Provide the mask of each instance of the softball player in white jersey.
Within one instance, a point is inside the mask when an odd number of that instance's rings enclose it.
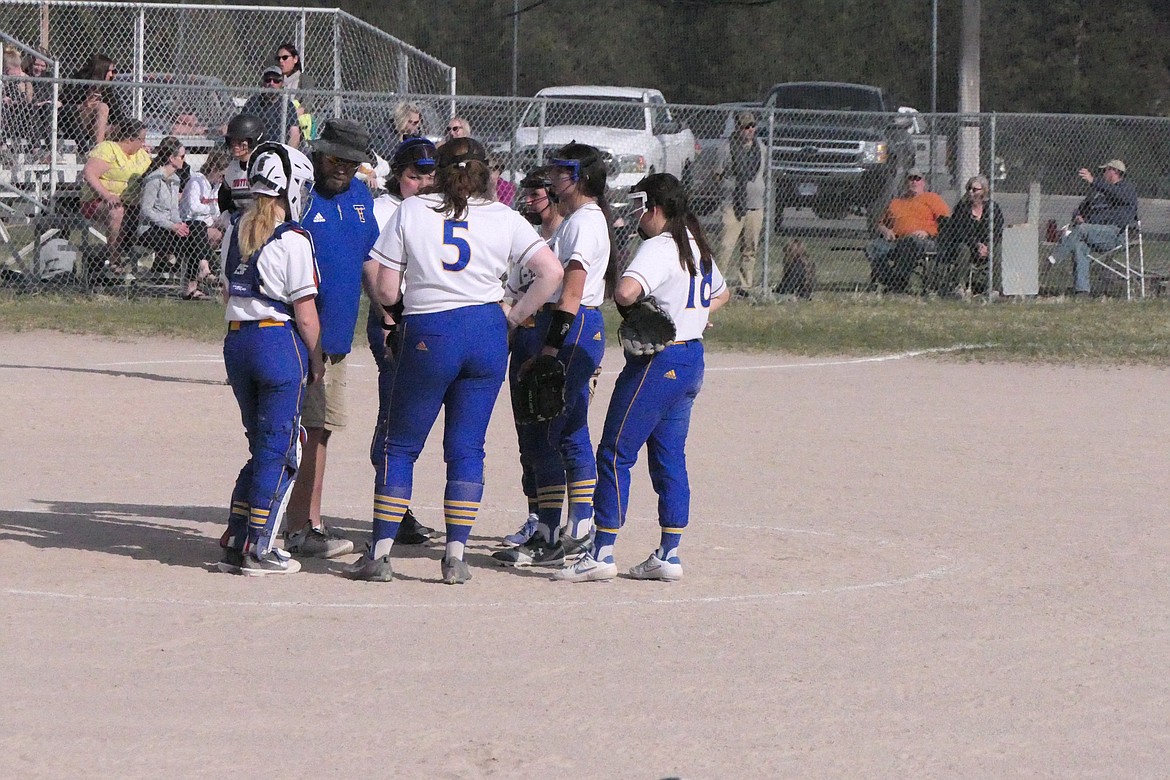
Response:
[[[441,407],[445,409],[444,450],[447,472],[444,506],[447,542],[441,568],[444,583],[465,583],[471,575],[462,555],[483,494],[484,441],[490,416],[507,368],[507,327],[528,317],[558,287],[563,273],[559,261],[529,223],[509,208],[488,199],[490,177],[485,150],[477,140],[461,138],[445,143],[437,158],[435,192],[405,199],[372,250],[381,265],[377,286],[380,303],[391,306],[399,300],[405,278],[404,312],[397,334],[398,358],[394,361],[384,431],[378,446],[371,550],[348,571],[352,578],[385,582],[393,577],[389,554],[412,492],[413,467]],[[501,279],[513,261],[529,266],[536,279],[506,317],[500,303],[504,297]]]
[[[593,520],[592,500],[596,482],[596,463],[587,423],[592,378],[601,363],[605,345],[604,323],[599,309],[616,268],[611,218],[605,199],[606,166],[599,151],[591,146],[573,143],[559,149],[550,163],[551,193],[564,220],[552,241],[565,270],[563,285],[537,316],[536,329],[545,335],[541,353],[555,355],[566,366],[565,411],[549,422],[521,426],[526,446],[531,455],[537,490],[539,524],[534,535],[521,546],[493,553],[493,558],[505,565],[562,566],[566,560],[587,552]],[[560,538],[560,519],[567,492],[570,522],[565,540]]]
[[[617,572],[613,552],[616,536],[625,521],[629,498],[630,472],[643,445],[647,446],[649,471],[658,499],[661,546],[644,562],[628,570],[631,578],[677,580],[683,575],[677,552],[682,531],[688,525],[690,496],[685,450],[692,406],[700,390],[704,375],[703,337],[710,314],[726,302],[730,295],[695,215],[690,211],[686,190],[671,174],[652,174],[637,184],[630,195],[643,201],[644,209],[639,218],[639,231],[646,239],[617,284],[614,297],[619,308],[631,305],[644,296],[654,296],[676,324],[676,341],[652,357],[630,356],[616,382],[597,451],[598,483],[594,499],[595,533],[592,551],[572,566],[555,573],[554,579],[577,582],[613,579]]]

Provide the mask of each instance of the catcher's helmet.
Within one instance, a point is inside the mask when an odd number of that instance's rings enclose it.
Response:
[[[230,146],[231,140],[247,140],[253,149],[264,139],[264,127],[261,119],[253,114],[241,113],[232,118],[227,125],[225,136],[225,145]]]
[[[390,162],[391,173],[395,176],[399,176],[409,166],[413,165],[421,173],[426,174],[434,171],[438,154],[436,146],[428,139],[421,137],[410,137],[399,143],[394,150]]]
[[[288,220],[298,223],[308,208],[314,182],[314,170],[311,162],[302,152],[289,146],[273,142],[263,142],[253,153],[248,165],[248,179],[252,193],[277,197],[286,196],[289,209]]]

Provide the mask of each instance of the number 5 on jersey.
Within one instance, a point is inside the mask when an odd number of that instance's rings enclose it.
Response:
[[[458,256],[456,262],[452,263],[443,262],[443,268],[447,271],[457,272],[462,270],[470,263],[471,249],[466,239],[455,235],[455,229],[468,230],[468,221],[444,220],[444,244],[454,246],[458,251]]]

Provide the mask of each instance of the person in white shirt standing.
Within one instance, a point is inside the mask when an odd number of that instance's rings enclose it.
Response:
[[[703,336],[711,313],[728,301],[729,291],[695,215],[691,212],[685,189],[673,175],[663,173],[647,176],[632,189],[630,198],[642,201],[641,213],[636,215],[640,233],[645,239],[619,281],[613,296],[620,310],[652,295],[675,323],[676,340],[653,356],[627,355],[627,362],[616,382],[597,452],[598,482],[594,498],[595,532],[592,551],[572,566],[556,573],[552,579],[576,582],[610,580],[618,574],[613,554],[617,533],[625,522],[630,490],[630,472],[642,447],[646,445],[651,482],[658,496],[661,544],[646,560],[628,571],[634,579],[678,580],[683,576],[678,553],[679,541],[689,519],[690,492],[685,453],[692,407],[702,385],[704,372]]]
[[[539,523],[533,536],[520,546],[493,553],[493,558],[505,566],[561,566],[588,551],[592,526],[592,508],[597,469],[587,421],[592,379],[603,359],[605,342],[604,323],[599,308],[616,273],[612,221],[605,198],[607,167],[599,150],[586,144],[571,143],[557,150],[549,165],[550,195],[565,218],[552,242],[564,269],[564,283],[537,315],[536,330],[544,336],[538,354],[555,356],[565,366],[565,403],[563,413],[548,421],[521,426],[532,461],[536,481]],[[560,524],[566,496],[568,500],[568,528],[562,539]]]

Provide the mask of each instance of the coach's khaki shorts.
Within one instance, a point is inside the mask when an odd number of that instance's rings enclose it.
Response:
[[[346,400],[346,354],[326,354],[324,358],[325,369],[323,380],[308,385],[302,408],[302,425],[306,428],[322,428],[332,431],[341,430],[346,427],[348,419],[348,410]]]

